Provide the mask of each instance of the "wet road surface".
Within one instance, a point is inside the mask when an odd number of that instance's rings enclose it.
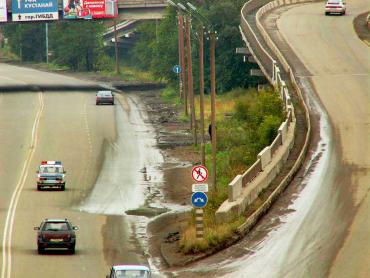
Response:
[[[21,277],[105,277],[111,265],[121,263],[148,263],[137,237],[133,233],[135,218],[123,216],[127,196],[131,197],[129,207],[139,206],[144,200],[144,194],[147,189],[140,172],[145,163],[149,169],[162,161],[157,150],[153,149],[151,134],[147,134],[148,141],[140,140],[140,129],[145,132],[145,126],[137,103],[124,95],[119,96],[115,106],[95,106],[95,93],[75,92],[26,92],[22,93],[0,93],[0,191],[0,199],[1,271],[1,278]],[[65,252],[52,251],[42,255],[37,255],[36,234],[32,227],[39,225],[43,218],[67,218],[80,229],[77,233],[76,255],[70,255]],[[41,160],[62,160],[66,170],[66,191],[49,191],[37,192],[36,187],[36,170]],[[3,76],[0,80],[29,83],[30,77],[26,69],[5,65],[0,65]],[[81,82],[53,74],[46,74],[50,83]],[[106,192],[118,192],[113,196],[97,196],[91,201],[95,188],[105,186]],[[98,208],[102,203],[111,204],[119,204],[118,209],[105,211]],[[32,70],[32,80],[45,80],[45,73]],[[106,166],[113,157],[120,157],[112,167]],[[130,142],[118,140],[124,136],[131,136]],[[132,144],[131,152],[127,153],[126,143]],[[82,209],[87,202],[91,211]],[[146,149],[146,157],[142,155],[142,149]],[[143,146],[134,148],[140,141]],[[152,172],[153,178],[158,173]]]

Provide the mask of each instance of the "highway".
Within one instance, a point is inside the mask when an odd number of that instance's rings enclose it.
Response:
[[[293,8],[282,14],[278,21],[278,28],[298,56],[312,75],[310,78],[321,102],[327,112],[334,131],[329,143],[334,145],[337,161],[329,161],[329,170],[337,167],[330,183],[323,183],[320,187],[328,187],[332,190],[325,203],[336,203],[337,214],[326,211],[327,218],[320,223],[312,222],[311,225],[320,225],[326,229],[316,227],[316,235],[312,234],[315,239],[308,238],[304,231],[310,228],[302,227],[299,233],[291,244],[291,250],[296,244],[301,247],[303,241],[309,246],[316,244],[320,246],[312,256],[316,256],[315,264],[310,267],[314,270],[323,267],[322,259],[329,260],[329,264],[334,258],[334,263],[327,269],[323,268],[321,275],[330,273],[332,277],[368,277],[370,270],[370,220],[369,215],[370,197],[368,193],[370,183],[370,48],[364,43],[358,39],[353,28],[353,21],[354,17],[369,8],[369,2],[365,0],[355,0],[347,2],[347,15],[343,17],[333,16],[328,17],[324,16],[322,3],[304,5]],[[344,240],[336,236],[346,222],[351,223],[346,228]],[[327,250],[326,246],[332,245],[334,253],[325,258],[325,254],[320,249]],[[349,200],[355,208],[355,214],[349,214],[351,208],[345,207]],[[329,207],[325,206],[314,206],[312,214],[321,209]],[[347,194],[341,194],[337,193],[346,189]],[[306,221],[305,226],[309,227],[310,223]],[[324,236],[329,233],[329,237]]]
[[[273,11],[264,22],[267,29],[277,33],[274,38],[283,38],[290,46],[290,50],[283,46],[282,51],[286,54],[301,83],[307,86],[306,92],[309,105],[314,115],[319,119],[315,130],[319,135],[316,148],[311,151],[311,160],[300,176],[301,182],[293,184],[284,197],[260,223],[245,239],[224,251],[192,266],[192,270],[178,270],[179,277],[216,277],[239,278],[253,277],[266,278],[277,277],[281,278],[292,277],[369,277],[370,269],[370,219],[369,215],[370,197],[368,193],[370,182],[370,48],[358,38],[353,28],[354,17],[369,8],[369,2],[365,0],[354,0],[347,2],[347,16],[324,16],[324,3],[311,3],[287,6]],[[292,49],[300,61],[290,56]],[[271,24],[276,20],[277,26]]]
[[[141,113],[134,98],[123,95],[119,95],[115,106],[95,106],[95,92],[12,92],[0,94],[0,234],[2,250],[0,278],[20,277],[105,277],[111,265],[121,263],[148,263],[138,242],[132,231],[132,221],[123,215],[125,209],[137,207],[143,200],[142,175],[139,171],[147,161],[143,155],[144,149],[149,153],[157,154],[155,150],[151,151],[152,146],[139,141],[137,125],[141,125],[141,132],[145,132]],[[77,236],[76,255],[70,255],[66,252],[52,251],[42,255],[37,255],[36,234],[32,227],[39,225],[43,218],[67,218],[78,227]],[[15,84],[46,83],[61,84],[70,83],[83,85],[87,83],[73,78],[0,64],[1,82]],[[61,160],[67,171],[66,191],[46,191],[40,192],[36,190],[36,171],[41,160]],[[103,185],[100,194],[93,193]],[[129,147],[125,147],[122,137]],[[116,163],[108,164],[113,159]],[[132,201],[127,205],[126,200]]]

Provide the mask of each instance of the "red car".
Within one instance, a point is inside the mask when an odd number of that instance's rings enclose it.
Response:
[[[109,104],[114,105],[114,93],[113,95],[112,91],[98,91],[98,93],[96,95],[96,105],[105,104]]]
[[[37,235],[37,239],[38,253],[41,254],[47,249],[51,248],[62,249],[67,249],[73,254],[75,253],[76,237],[75,230],[79,230],[76,226],[72,226],[72,224],[66,219],[46,219],[37,227],[33,228],[38,231]]]

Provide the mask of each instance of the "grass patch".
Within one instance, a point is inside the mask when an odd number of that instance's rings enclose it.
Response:
[[[181,251],[185,254],[195,254],[199,253],[204,252],[212,248],[225,245],[236,233],[237,228],[244,222],[244,218],[240,218],[231,223],[224,224],[213,226],[206,226],[204,230],[204,239],[197,239],[196,234],[195,227],[192,225],[184,232],[180,240],[180,247]]]
[[[156,82],[156,81],[152,74],[149,72],[138,70],[134,68],[126,66],[121,66],[120,69],[120,73],[117,74],[114,69],[104,70],[99,72],[102,76],[107,77],[116,77],[120,78],[122,81],[130,81],[151,82]]]
[[[204,210],[205,224],[205,235],[204,239],[200,241],[195,238],[195,226],[192,222],[182,236],[180,244],[182,252],[187,254],[192,253],[203,252],[218,245],[223,245],[234,235],[237,227],[243,223],[245,216],[239,217],[235,215],[229,223],[217,224],[215,220],[215,212],[219,207],[228,197],[228,185],[236,175],[241,174],[249,168],[255,161],[258,153],[265,147],[272,143],[276,136],[280,125],[285,119],[285,114],[283,108],[283,104],[278,94],[272,91],[257,92],[256,90],[237,89],[226,94],[217,96],[216,105],[217,117],[216,115],[217,146],[217,167],[216,171],[217,175],[217,190],[212,189],[208,194],[209,200],[207,205]],[[209,141],[205,146],[206,152],[206,165],[210,173],[213,171],[211,163],[211,145]],[[209,119],[210,117],[210,99],[208,95],[205,99],[205,126],[208,132]],[[199,115],[199,105],[196,106],[198,107],[197,115]],[[199,100],[197,97],[197,105]]]

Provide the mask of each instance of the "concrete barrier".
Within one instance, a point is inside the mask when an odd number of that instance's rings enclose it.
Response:
[[[258,156],[257,160],[242,176],[242,188],[240,197],[235,196],[238,190],[231,191],[232,196],[227,199],[219,208],[216,213],[216,222],[220,223],[232,220],[233,216],[242,214],[246,207],[256,199],[261,191],[268,187],[272,181],[281,170],[289,155],[290,151],[294,144],[294,137],[296,126],[296,120],[294,108],[292,104],[290,95],[285,83],[280,74],[280,70],[275,60],[269,55],[260,42],[246,19],[247,14],[259,7],[256,16],[256,25],[261,35],[281,64],[286,72],[288,72],[292,86],[296,92],[300,101],[304,108],[307,127],[307,131],[304,144],[298,158],[295,162],[293,167],[288,174],[268,198],[255,213],[253,213],[239,229],[239,233],[246,233],[256,222],[261,215],[270,207],[272,203],[287,185],[302,163],[307,150],[310,137],[311,129],[309,112],[303,98],[302,93],[297,83],[293,72],[284,56],[276,46],[262,25],[260,21],[261,16],[272,9],[281,6],[298,2],[295,0],[278,0],[267,3],[261,7],[265,0],[250,0],[243,6],[241,14],[241,25],[240,29],[243,39],[262,71],[270,82],[279,93],[283,100],[287,115],[286,121],[280,126],[278,135],[270,146],[265,148]],[[240,180],[239,174],[235,179]],[[310,1],[302,0],[301,2],[312,2]]]
[[[265,147],[257,156],[257,158],[261,160],[261,164],[262,170],[262,172],[271,161],[271,150],[269,146],[267,147]]]
[[[242,184],[243,176],[241,175],[237,175],[229,185],[228,188],[228,192],[229,202],[232,202],[236,200],[240,195],[242,191]]]

